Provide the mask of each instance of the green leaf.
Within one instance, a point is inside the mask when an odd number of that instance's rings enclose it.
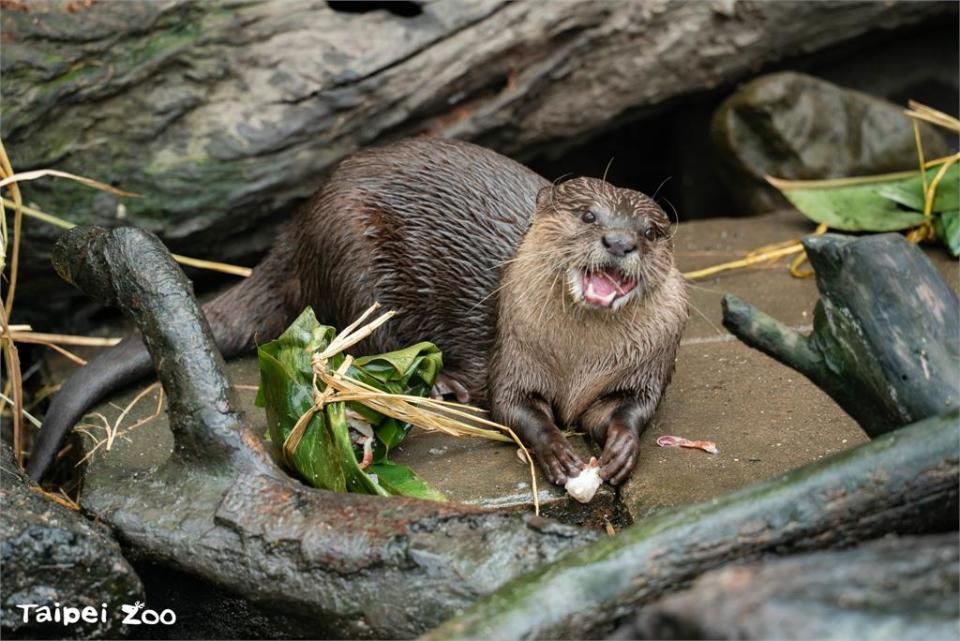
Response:
[[[883,232],[907,229],[921,224],[924,220],[923,214],[916,211],[904,211],[898,203],[883,193],[893,187],[897,187],[914,176],[919,177],[919,172],[906,173],[887,176],[819,181],[790,181],[768,178],[769,182],[783,193],[786,198],[807,217],[818,223],[824,223],[835,230]]]
[[[918,170],[912,178],[905,180],[892,182],[880,187],[877,193],[903,206],[922,213],[924,208],[924,201],[923,184]],[[958,200],[958,183],[960,183],[960,166],[953,164],[946,171],[938,184],[935,194],[932,211],[934,213],[955,210],[960,208]],[[927,185],[931,183],[940,170],[941,165],[927,170]]]
[[[783,193],[787,199],[803,213],[814,221],[827,224],[834,229],[849,231],[870,231],[877,232],[907,229],[923,222],[922,214],[924,197],[920,171],[832,180],[804,181],[790,181],[767,177],[768,181]],[[934,213],[958,209],[958,183],[960,179],[960,168],[955,163],[947,169],[938,185],[933,206]],[[928,185],[942,168],[942,164],[925,170]]]
[[[442,367],[442,353],[433,343],[421,342],[404,349],[377,355],[363,357],[356,359],[355,364],[360,369],[382,383],[400,383],[403,388],[431,388]]]
[[[937,236],[947,247],[953,256],[960,256],[960,210],[954,210],[952,211],[946,211],[939,214],[934,214],[932,222],[934,230]]]
[[[329,402],[322,411],[311,417],[297,446],[288,462],[301,477],[313,486],[334,491],[345,491],[386,496],[401,494],[443,501],[441,495],[404,466],[395,464],[387,459],[388,452],[403,440],[412,426],[383,415],[358,402]],[[258,348],[261,378],[256,404],[265,408],[269,439],[280,451],[301,416],[312,409],[314,403],[312,355],[328,346],[337,334],[334,328],[320,325],[309,306],[281,336]],[[421,395],[428,393],[442,365],[441,352],[432,343],[420,343],[405,349],[356,359],[347,371],[347,375],[386,392]],[[349,408],[370,424],[375,434],[374,460],[384,473],[379,481],[360,468],[357,457],[363,454],[353,446],[346,412]],[[331,357],[329,365],[335,369],[342,364],[345,355]]]
[[[337,456],[344,472],[346,483],[346,491],[355,493],[372,494],[384,496],[391,495],[384,487],[373,480],[359,466],[350,438],[344,403],[329,403],[325,408],[326,419],[335,442],[335,446],[332,450],[314,455],[306,451],[304,458],[314,459],[319,456]],[[298,447],[298,460],[300,452]]]
[[[428,342],[421,342],[407,348],[372,356],[360,357],[354,361],[356,372],[350,371],[357,379],[389,392],[423,396],[429,393],[436,378],[442,368],[442,354],[436,346]],[[388,417],[382,417],[382,421],[377,423],[375,431],[378,441],[383,447],[376,450],[375,460],[380,461],[405,438],[411,429],[410,425]]]
[[[313,406],[311,353],[325,347],[334,336],[332,329],[320,326],[309,307],[279,338],[259,347],[258,353],[261,375],[258,397],[265,409],[270,440],[277,448],[281,448],[300,417]],[[340,492],[347,490],[347,477],[341,456],[329,456],[338,447],[335,436],[324,413],[313,415],[307,426],[294,455],[293,466],[302,477],[313,486]]]
[[[416,474],[407,466],[388,461],[372,465],[367,468],[371,473],[376,474],[379,484],[392,494],[437,501],[447,501],[446,497]]]

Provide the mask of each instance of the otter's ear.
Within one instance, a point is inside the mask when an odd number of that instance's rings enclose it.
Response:
[[[537,210],[543,210],[553,203],[552,201],[554,185],[549,185],[540,189],[537,194],[536,201]]]

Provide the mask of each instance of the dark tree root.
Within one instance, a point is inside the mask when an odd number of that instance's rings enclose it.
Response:
[[[723,324],[747,344],[798,370],[833,397],[871,437],[960,406],[960,308],[956,295],[922,251],[898,234],[871,235],[859,238],[834,234],[808,237],[804,242],[809,259],[814,267],[821,298],[815,309],[813,334],[804,337],[739,298],[727,294],[723,301]]]
[[[239,430],[240,418],[233,409],[232,391],[224,372],[223,360],[214,343],[207,321],[195,300],[190,282],[173,260],[165,246],[151,234],[132,227],[119,228],[109,231],[94,227],[78,227],[63,234],[56,245],[52,260],[55,269],[60,276],[103,304],[116,307],[136,323],[169,399],[170,422],[180,456],[195,459],[201,466],[222,465],[244,450]]]
[[[949,641],[957,638],[960,616],[960,564],[957,532],[916,537],[886,538],[851,549],[815,552],[760,562],[729,565],[699,577],[691,589],[666,597],[641,611],[636,619],[615,632],[614,639],[814,639],[844,641],[853,638],[883,637],[905,641]]]

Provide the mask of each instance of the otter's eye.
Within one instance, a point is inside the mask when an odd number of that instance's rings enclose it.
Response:
[[[581,214],[581,218],[583,222],[588,224],[596,222],[596,216],[591,210],[586,210]]]
[[[655,240],[657,233],[655,227],[648,227],[644,233],[645,238],[649,241]]]

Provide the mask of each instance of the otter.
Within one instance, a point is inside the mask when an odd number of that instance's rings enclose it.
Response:
[[[351,350],[358,355],[388,351],[428,339],[443,351],[444,367],[435,390],[490,408],[495,419],[512,426],[529,446],[548,479],[561,485],[584,466],[559,429],[580,426],[603,447],[601,476],[615,484],[626,479],[636,462],[639,434],[652,415],[671,376],[679,337],[687,315],[684,282],[673,264],[668,217],[650,197],[594,179],[580,178],[554,185],[526,167],[495,152],[466,142],[420,137],[358,152],[346,158],[283,228],[269,253],[247,278],[202,307],[215,342],[226,359],[277,337],[305,306],[311,305],[322,323],[345,327],[376,301],[399,312],[395,320]],[[40,480],[68,431],[94,403],[110,392],[152,372],[151,360],[140,338],[134,334],[96,356],[67,380],[48,410],[27,468],[32,479]]]

